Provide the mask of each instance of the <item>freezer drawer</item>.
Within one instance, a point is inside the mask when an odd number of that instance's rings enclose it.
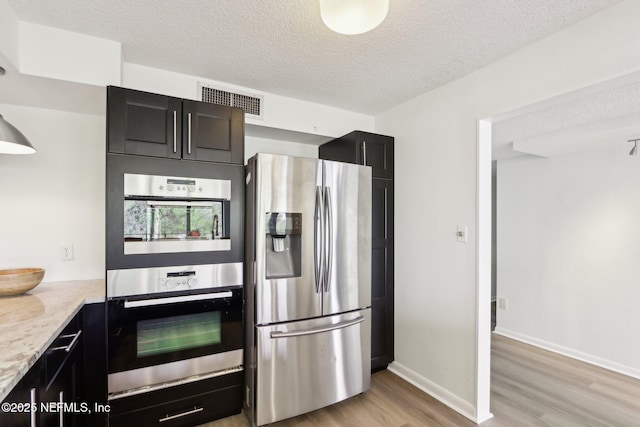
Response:
[[[310,320],[293,322],[276,325],[256,327],[257,337],[256,397],[254,410],[255,424],[262,425],[292,417],[327,406],[370,389],[370,308],[364,310]]]

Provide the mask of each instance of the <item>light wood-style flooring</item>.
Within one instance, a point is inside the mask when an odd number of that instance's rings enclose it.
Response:
[[[526,426],[591,426],[640,427],[640,381],[509,339],[500,335],[492,334],[492,347],[491,410],[495,417],[482,424],[483,427]],[[372,386],[370,391],[332,406],[271,425],[273,427],[341,427],[345,426],[362,427],[475,426],[475,424],[387,370],[372,374]],[[246,427],[250,424],[241,414],[206,424],[202,427]]]

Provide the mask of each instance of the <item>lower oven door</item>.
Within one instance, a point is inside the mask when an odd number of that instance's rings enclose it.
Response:
[[[235,288],[208,293],[193,294],[147,299],[121,299],[108,301],[108,385],[110,398],[141,392],[241,370],[243,361],[242,304],[242,288]]]

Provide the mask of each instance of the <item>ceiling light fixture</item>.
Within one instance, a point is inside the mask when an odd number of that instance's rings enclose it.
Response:
[[[322,20],[328,28],[340,34],[351,35],[361,34],[371,30],[378,26],[385,18],[388,12],[389,0],[319,0]]]
[[[635,144],[629,153],[629,155],[634,156],[632,155],[637,155],[638,150],[637,149],[637,144],[640,139],[634,139],[626,141],[628,142],[632,142]]]
[[[16,128],[8,122],[0,114],[0,153],[9,154],[28,154],[35,153],[36,151],[26,137]]]

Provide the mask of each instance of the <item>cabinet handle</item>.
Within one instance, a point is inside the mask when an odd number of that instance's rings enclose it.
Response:
[[[367,162],[366,145],[366,141],[363,141],[363,165],[367,166]]]
[[[30,427],[36,427],[37,418],[36,403],[36,395],[37,389],[35,388],[31,388],[30,391],[30,402],[31,406],[30,411]]]
[[[163,422],[168,421],[193,414],[200,412],[204,410],[202,407],[194,407],[194,409],[184,412],[172,415],[167,415],[166,417],[159,419],[159,422]]]
[[[191,127],[192,121],[192,114],[190,113],[188,113],[188,154],[191,154],[191,131],[192,125]]]
[[[175,109],[173,112],[173,152],[176,153],[177,151],[177,112]]]
[[[62,427],[64,426],[64,409],[63,411],[64,405],[64,391],[60,391],[59,396],[59,401],[60,407],[58,408],[59,410],[59,426]]]
[[[55,347],[51,348],[51,351],[58,351],[63,350],[68,353],[73,349],[82,332],[82,330],[78,330],[78,332],[74,334],[64,335],[60,336],[60,338],[69,338],[73,337],[73,339],[67,346],[63,346]]]

